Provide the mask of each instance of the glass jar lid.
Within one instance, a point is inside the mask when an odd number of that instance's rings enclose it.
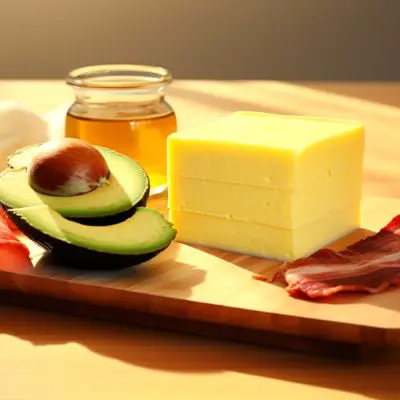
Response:
[[[97,65],[81,67],[70,71],[66,79],[66,83],[72,86],[84,88],[113,89],[133,89],[163,87],[166,86],[172,82],[172,76],[168,70],[162,67],[156,66],[125,64],[107,64],[103,65]]]

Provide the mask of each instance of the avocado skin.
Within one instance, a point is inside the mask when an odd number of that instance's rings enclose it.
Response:
[[[70,267],[88,270],[113,270],[126,268],[141,264],[150,260],[169,247],[169,244],[165,247],[151,253],[136,255],[127,255],[113,254],[104,252],[100,252],[76,246],[56,239],[31,226],[18,216],[8,211],[7,207],[0,203],[1,207],[7,214],[17,227],[30,239],[45,249],[50,253],[51,259],[60,266]]]
[[[138,207],[146,207],[149,198],[150,190],[150,186],[148,185],[146,190],[143,196],[139,202],[135,204],[129,209],[125,211],[112,215],[101,217],[79,217],[75,218],[69,217],[64,217],[67,219],[84,225],[95,226],[105,226],[119,223],[127,219],[133,215]]]

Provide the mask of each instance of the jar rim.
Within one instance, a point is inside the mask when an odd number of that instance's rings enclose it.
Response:
[[[68,85],[86,88],[113,89],[126,89],[147,88],[157,86],[165,86],[172,82],[172,75],[166,68],[159,66],[132,64],[105,64],[101,65],[91,65],[77,68],[70,71],[65,79]]]

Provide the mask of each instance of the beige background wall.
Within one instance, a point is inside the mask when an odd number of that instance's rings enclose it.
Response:
[[[400,0],[125,0],[0,0],[0,78],[62,78],[69,69],[86,64],[103,63],[150,63],[168,66],[176,78],[266,78],[295,80],[300,79],[396,79],[400,77],[399,45],[400,41]]]

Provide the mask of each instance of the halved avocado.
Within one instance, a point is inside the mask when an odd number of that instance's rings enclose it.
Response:
[[[0,175],[0,201],[6,209],[12,209],[42,205],[47,205],[68,219],[91,225],[106,225],[122,221],[132,215],[137,207],[146,206],[149,197],[150,185],[148,176],[144,169],[137,162],[126,156],[109,149],[99,146],[95,146],[104,157],[108,165],[110,172],[109,182],[105,185],[98,188],[88,193],[75,196],[65,197],[49,196],[38,193],[30,187],[27,177],[27,166],[33,156],[40,148],[40,144],[25,147],[18,150],[8,158],[8,167]]]
[[[144,207],[138,207],[133,215],[122,222],[107,226],[93,226],[83,225],[67,219],[46,205],[41,205],[16,209],[8,209],[7,213],[20,230],[29,238],[51,252],[53,259],[64,261],[70,266],[76,266],[93,269],[108,269],[126,267],[142,263],[154,257],[167,248],[176,236],[176,230],[170,222],[164,218],[163,214],[156,210]]]

